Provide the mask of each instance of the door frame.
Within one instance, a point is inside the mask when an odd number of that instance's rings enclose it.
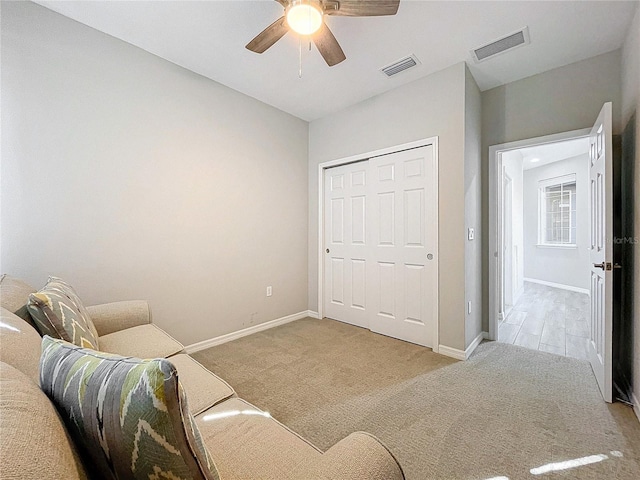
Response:
[[[489,234],[488,257],[489,281],[489,340],[498,341],[498,331],[503,285],[500,274],[503,270],[503,250],[502,231],[503,197],[502,199],[503,165],[502,154],[510,151],[528,147],[554,143],[575,139],[589,137],[592,128],[587,128],[544,136],[490,146],[488,155],[489,163]]]
[[[367,160],[371,158],[427,146],[433,144],[434,148],[436,175],[436,221],[439,227],[438,205],[439,173],[439,159],[438,136],[432,136],[424,139],[363,153],[328,161],[322,162],[318,165],[318,245],[317,255],[318,275],[318,315],[320,319],[324,318],[324,252],[325,248],[324,241],[324,174],[326,169]],[[439,338],[439,304],[434,305],[435,313],[435,322],[433,333],[433,344],[432,351],[438,354]],[[438,240],[434,248],[435,261],[439,279],[439,255]],[[437,290],[437,298],[439,298],[439,280]]]
[[[502,252],[504,256],[502,264],[502,284],[504,288],[508,276],[510,289],[502,288],[502,296],[501,301],[502,307],[505,317],[510,313],[506,311],[507,297],[512,301],[511,306],[513,306],[515,296],[514,293],[514,282],[513,276],[514,272],[513,263],[513,180],[506,172],[506,169],[503,165],[502,188],[503,207],[502,210],[502,219],[503,229],[501,237],[503,243],[511,243],[510,251],[503,248]],[[507,263],[510,267],[507,276]],[[510,235],[510,242],[505,241]]]

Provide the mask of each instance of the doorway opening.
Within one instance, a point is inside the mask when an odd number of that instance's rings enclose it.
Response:
[[[612,402],[613,326],[613,305],[614,271],[624,268],[614,261],[614,229],[620,228],[614,224],[614,197],[618,198],[619,188],[614,189],[612,118],[612,102],[607,102],[603,106],[591,129],[570,132],[489,147],[489,252],[490,256],[489,281],[489,339],[498,340],[500,323],[506,320],[504,271],[506,255],[515,256],[516,249],[511,244],[509,251],[505,253],[505,185],[506,161],[512,151],[519,150],[523,182],[525,177],[525,154],[539,147],[557,148],[559,144],[572,139],[577,146],[586,138],[588,146],[586,183],[580,180],[583,170],[577,167],[571,172],[558,172],[537,178],[533,196],[537,201],[533,224],[537,225],[532,244],[538,254],[546,247],[561,252],[563,248],[577,251],[584,235],[582,225],[586,223],[589,276],[588,291],[588,329],[586,341],[586,354],[605,402]],[[587,298],[572,299],[568,293],[581,293],[583,286],[575,287],[558,281],[527,277],[535,285],[532,289],[565,287],[561,293],[546,292],[545,301],[564,296],[564,307],[555,308],[557,316],[564,309],[565,326],[567,305],[579,307]],[[512,180],[510,229],[513,240],[518,230],[515,224],[518,218],[524,219],[524,204],[521,217],[516,216],[516,176],[510,171],[509,176]],[[567,275],[570,269],[558,259],[552,265],[548,264],[537,277],[551,273]],[[522,292],[525,292],[525,272],[530,272],[524,250],[527,246],[523,220]],[[542,330],[536,344],[550,345],[551,332],[544,337]],[[571,341],[578,335],[568,337],[565,329],[565,356],[570,347],[567,338]],[[534,259],[528,262],[534,269],[546,264]],[[541,303],[535,297],[529,300],[533,309]],[[540,156],[529,158],[530,163],[542,163]],[[580,212],[587,212],[587,221],[579,220]],[[516,336],[521,335],[526,321],[525,317]],[[516,301],[511,308],[512,313],[518,311]],[[575,161],[583,155],[574,153]],[[586,197],[587,207],[580,207]],[[511,271],[516,262],[511,259]],[[545,167],[553,168],[553,161]],[[542,168],[536,165],[529,170]],[[526,342],[523,336],[520,343]]]
[[[497,196],[498,238],[496,286],[499,293],[495,306],[497,324],[492,338],[498,341],[583,360],[588,360],[590,309],[590,250],[589,131],[579,131],[544,141],[537,139],[522,142],[500,152],[496,173],[499,179]]]

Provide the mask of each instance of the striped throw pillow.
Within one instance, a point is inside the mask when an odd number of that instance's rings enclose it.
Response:
[[[96,478],[122,480],[127,479],[220,480],[216,468],[204,445],[194,420],[187,407],[186,398],[179,381],[175,367],[166,359],[143,360],[109,354],[81,348],[45,335],[42,342],[42,354],[40,364],[40,380],[42,389],[55,405]]]
[[[81,347],[90,348],[95,350],[99,349],[98,340],[98,334],[87,310],[73,288],[67,283],[56,277],[49,277],[47,284],[38,292],[30,294],[27,305],[28,311],[41,335],[48,335],[54,338],[62,339]]]

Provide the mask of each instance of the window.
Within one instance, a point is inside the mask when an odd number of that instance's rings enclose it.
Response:
[[[543,246],[559,246],[576,247],[576,176],[573,174],[565,176],[539,181],[539,244]]]

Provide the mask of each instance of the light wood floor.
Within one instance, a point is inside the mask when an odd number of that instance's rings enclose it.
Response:
[[[588,352],[587,347],[588,343],[589,327],[590,304],[588,295],[529,282],[525,282],[523,293],[499,328],[499,342],[513,344],[529,348],[574,358],[586,360]]]

